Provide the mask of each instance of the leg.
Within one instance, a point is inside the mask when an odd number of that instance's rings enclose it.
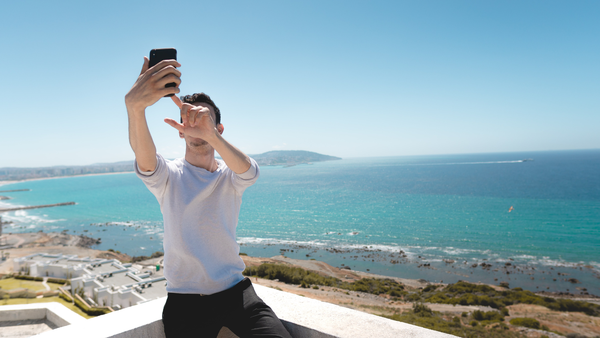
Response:
[[[225,325],[234,333],[240,337],[244,338],[248,337],[273,338],[291,338],[291,336],[287,331],[279,319],[269,306],[266,305],[263,300],[256,295],[254,289],[251,285],[242,292],[242,300],[235,300],[234,308]]]
[[[170,292],[162,314],[165,333],[167,338],[182,337],[196,337],[216,338],[223,325],[214,310],[206,304],[202,304],[201,297],[194,295],[171,294]]]

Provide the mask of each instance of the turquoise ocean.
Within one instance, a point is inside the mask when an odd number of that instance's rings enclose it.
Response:
[[[585,287],[589,293],[600,295],[600,150],[562,151],[347,159],[288,167],[262,167],[260,180],[245,192],[237,233],[242,252],[255,256],[270,257],[282,253],[291,258],[323,260],[333,265],[392,276],[450,282],[464,280],[497,283],[501,281],[530,289],[574,292]],[[2,213],[3,220],[13,222],[4,226],[4,232],[66,231],[73,234],[82,234],[103,240],[94,248],[119,250],[132,255],[146,255],[162,250],[162,218],[157,201],[133,173],[86,176],[27,181],[2,185],[0,190],[31,189],[25,192],[0,193],[12,199],[0,201],[0,207],[48,204],[75,201],[76,205]],[[483,262],[493,265],[487,269],[472,267]],[[507,275],[506,262],[516,268]],[[582,284],[572,284],[567,278],[576,278]]]

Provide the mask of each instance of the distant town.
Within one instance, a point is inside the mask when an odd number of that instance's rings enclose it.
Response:
[[[14,168],[8,167],[4,168],[0,168],[0,181],[10,181],[41,178],[46,178],[66,176],[71,176],[125,172],[129,172],[133,171],[133,160],[110,163],[102,163],[83,166],[61,166],[34,168]],[[259,165],[284,166],[293,166],[301,164],[308,164],[316,162],[329,161],[342,159],[338,157],[320,154],[314,152],[298,150],[278,150],[260,154],[248,155],[256,160]]]

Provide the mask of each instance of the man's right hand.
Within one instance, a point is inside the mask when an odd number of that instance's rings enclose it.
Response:
[[[182,66],[175,60],[163,60],[151,68],[148,68],[149,62],[148,58],[144,56],[144,63],[140,75],[135,83],[125,97],[125,101],[128,111],[137,113],[144,112],[146,108],[154,104],[161,98],[169,94],[176,94],[180,92],[179,87],[181,80],[181,72],[176,67]],[[165,87],[166,84],[175,82],[176,87]]]
[[[157,165],[156,154],[156,149],[149,130],[145,116],[145,109],[155,103],[161,98],[168,94],[176,94],[180,92],[179,87],[181,80],[180,78],[181,74],[175,67],[182,66],[175,60],[165,60],[160,62],[151,68],[148,68],[149,60],[144,56],[144,63],[139,77],[131,89],[125,97],[125,101],[127,108],[129,124],[129,138],[130,144],[135,154],[138,166],[143,171],[154,171]],[[176,83],[176,87],[165,87],[165,85],[172,82]]]

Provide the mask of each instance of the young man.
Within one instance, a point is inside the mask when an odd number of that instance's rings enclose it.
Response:
[[[141,74],[125,98],[129,121],[129,138],[136,160],[135,171],[159,201],[164,221],[164,258],[168,297],[163,312],[163,322],[167,337],[215,337],[224,325],[240,337],[291,337],[271,309],[256,295],[249,279],[243,277],[244,264],[240,257],[235,234],[243,191],[258,179],[259,169],[255,161],[221,137],[224,128],[220,121],[220,111],[208,95],[202,93],[183,97],[183,102],[176,96],[171,97],[180,110],[181,123],[169,118],[164,121],[177,130],[186,144],[185,157],[170,162],[158,154],[147,125],[145,109],[166,95],[179,93],[180,78],[179,63],[174,60],[165,60],[150,68],[146,57]],[[224,160],[216,160],[214,156],[215,149]],[[174,81],[177,87],[164,87]]]

